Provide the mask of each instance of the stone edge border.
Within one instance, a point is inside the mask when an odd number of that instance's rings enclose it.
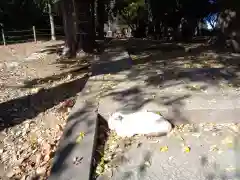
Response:
[[[51,171],[50,175],[48,179],[51,180],[91,180],[92,176],[93,160],[93,156],[95,152],[96,142],[97,138],[98,114],[98,107],[99,103],[96,100],[96,94],[92,96],[87,94],[90,94],[88,89],[92,87],[92,80],[102,80],[104,75],[100,75],[96,77],[94,76],[89,78],[84,88],[78,97],[76,103],[71,111],[69,116],[62,136],[60,140],[59,145],[55,154]],[[82,132],[84,136],[81,141],[77,143],[76,140]],[[99,90],[99,84],[96,88]],[[88,96],[88,97],[84,98],[84,96]]]

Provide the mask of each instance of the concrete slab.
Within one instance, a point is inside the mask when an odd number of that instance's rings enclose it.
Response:
[[[115,94],[113,93],[108,96],[103,97],[100,101],[99,112],[104,118],[108,119],[109,114],[118,111],[127,111],[131,112],[143,110],[156,111],[161,112],[162,115],[176,124],[183,123],[190,123],[213,122],[217,123],[232,122],[236,123],[240,121],[240,108],[239,104],[240,100],[238,95],[224,96],[220,94],[210,95],[203,95],[193,96],[186,94],[178,94],[174,93],[166,95],[158,95],[149,93],[143,93],[140,91],[132,89],[131,93],[127,95],[123,93],[125,92]]]
[[[225,123],[239,123],[240,119],[240,98],[238,90],[229,88],[222,89],[217,85],[194,81],[195,84],[209,85],[204,89],[192,90],[185,86],[193,83],[188,81],[174,80],[168,81],[160,86],[155,86],[146,82],[147,76],[146,72],[138,73],[133,66],[124,73],[113,73],[105,78],[105,82],[114,83],[111,90],[104,92],[99,103],[99,114],[107,120],[110,113],[118,111],[130,111],[128,112],[143,110],[158,111],[176,124],[189,123],[193,123],[201,126],[201,123],[211,123],[215,124],[223,123],[223,127],[219,129],[214,127],[210,130],[204,130],[186,131],[178,133],[173,136],[149,139],[142,137],[137,137],[135,142],[131,144],[129,148],[122,150],[118,148],[112,150],[115,155],[120,151],[120,157],[113,158],[111,162],[118,162],[108,171],[98,178],[98,180],[114,180],[129,179],[133,180],[138,179],[145,180],[187,180],[235,180],[240,179],[239,171],[240,167],[239,134],[230,130]],[[232,145],[228,146],[222,142],[227,136],[233,139]],[[189,152],[184,152],[182,148],[186,146],[190,147]],[[159,149],[165,146],[169,147],[165,153]],[[123,161],[114,161],[117,159],[123,159]],[[157,71],[153,67],[155,75]]]
[[[240,100],[239,91],[232,89],[222,89],[215,87],[210,87],[204,90],[193,91],[185,87],[187,85],[181,84],[177,84],[167,88],[163,88],[149,85],[141,79],[137,79],[133,80],[126,75],[121,75],[120,72],[117,76],[113,74],[104,80],[110,82],[115,82],[115,84],[110,91],[105,92],[100,101],[99,112],[104,118],[108,119],[109,114],[118,111],[128,111],[132,112],[141,110],[158,111],[168,119],[177,124],[180,123],[189,123],[212,122],[220,123],[225,122],[240,122]]]
[[[108,171],[98,178],[98,180],[114,180],[129,179],[133,180],[138,179],[145,180],[187,180],[235,180],[240,179],[239,171],[240,167],[239,160],[240,156],[239,145],[239,134],[230,130],[225,124],[231,123],[239,123],[240,119],[240,104],[239,91],[232,89],[222,89],[217,86],[211,86],[206,89],[194,91],[186,88],[184,82],[178,82],[173,80],[166,85],[160,87],[150,85],[144,80],[144,76],[134,72],[134,68],[133,67],[125,74],[118,73],[110,75],[104,80],[107,82],[116,82],[111,90],[103,93],[99,105],[99,114],[108,119],[110,113],[118,111],[127,111],[129,112],[143,110],[158,111],[176,124],[191,123],[201,126],[201,124],[210,123],[216,124],[223,123],[222,128],[213,128],[210,130],[196,128],[196,131],[182,131],[172,136],[149,139],[142,137],[137,138],[127,149],[121,150],[117,149],[112,151],[116,153],[121,151],[120,158],[117,156],[110,162],[118,162],[111,167]],[[222,142],[227,138],[231,137],[233,140],[231,147]],[[165,153],[159,149],[165,146],[169,147]],[[190,152],[184,152],[182,147],[189,147]],[[123,161],[115,161],[115,159],[125,159]],[[198,81],[194,83],[200,84]]]
[[[64,133],[60,141],[58,149],[54,158],[53,165],[51,173],[49,180],[74,180],[81,179],[86,180],[90,179],[92,160],[92,155],[94,151],[95,136],[97,124],[97,112],[98,104],[93,94],[89,89],[93,89],[92,83],[91,81],[87,83],[85,88],[81,95],[78,99],[74,107],[69,116],[67,124],[64,130]],[[84,134],[81,140],[77,140],[80,136],[81,133]],[[86,96],[83,99],[83,93]]]
[[[119,180],[123,179],[136,180],[140,179],[143,180],[204,180],[236,180],[240,178],[239,171],[240,165],[238,161],[240,156],[240,152],[235,143],[232,147],[230,147],[223,143],[224,139],[231,136],[237,141],[236,134],[229,132],[227,128],[219,131],[219,135],[213,136],[211,132],[200,133],[200,137],[192,136],[197,133],[182,133],[181,136],[185,141],[179,139],[175,136],[156,138],[153,140],[148,140],[143,138],[132,144],[130,148],[121,155],[125,161],[114,165],[115,168],[110,168],[103,176],[99,177],[99,180],[104,179]],[[184,152],[183,150],[186,145],[190,148],[190,152]],[[169,147],[166,152],[162,152],[161,148],[165,146]]]
[[[87,180],[91,179],[92,156],[94,152],[95,148],[95,140],[97,124],[98,111],[98,101],[96,100],[99,93],[99,89],[102,85],[103,81],[102,82],[103,74],[98,76],[93,76],[89,78],[84,88],[80,94],[68,118],[67,124],[64,130],[63,136],[61,138],[59,146],[54,159],[50,177],[49,176],[49,180]],[[92,67],[92,71],[95,67],[96,58],[93,62]]]

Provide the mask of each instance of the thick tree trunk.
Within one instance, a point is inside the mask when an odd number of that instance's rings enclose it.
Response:
[[[61,8],[63,17],[63,21],[65,36],[65,47],[63,51],[63,56],[72,57],[76,56],[76,36],[75,25],[74,27],[75,20],[73,15],[74,9],[74,5],[72,0],[63,0],[59,3],[61,3]]]
[[[48,1],[48,10],[50,23],[51,31],[51,40],[56,40],[55,29],[54,22],[54,18],[52,12],[52,5],[50,1]]]
[[[89,1],[90,0],[78,0],[77,2],[76,0],[77,17],[78,21],[77,22],[77,36],[78,46],[78,50],[83,50],[83,51],[88,53],[92,53],[94,49],[95,35],[93,16],[92,10],[93,0]]]

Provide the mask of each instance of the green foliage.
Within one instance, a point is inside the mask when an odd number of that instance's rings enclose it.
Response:
[[[137,25],[139,20],[143,19],[145,16],[145,1],[143,0],[120,0],[118,1],[117,2],[114,11],[117,12],[117,13],[122,19],[124,21],[133,29],[135,29]]]
[[[37,22],[40,26],[40,24],[44,24],[45,19],[43,9],[42,2],[39,0],[34,1],[32,0],[5,0],[1,0],[0,3],[0,23],[4,24],[5,29],[6,28],[25,28],[30,27]]]

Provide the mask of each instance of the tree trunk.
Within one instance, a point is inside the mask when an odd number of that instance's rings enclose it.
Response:
[[[73,15],[74,9],[74,5],[72,0],[63,0],[59,3],[61,3],[61,8],[63,17],[63,21],[65,36],[65,47],[63,51],[63,56],[72,57],[76,56],[76,36],[75,25],[74,27],[75,20]]]
[[[216,42],[217,44],[222,46],[222,47],[226,45],[230,47],[231,47],[234,52],[240,52],[240,27],[239,23],[240,17],[239,19],[240,11],[232,8],[233,9],[227,9],[225,10],[219,15],[218,20],[217,27],[219,32],[218,37]]]
[[[55,29],[54,22],[54,18],[52,12],[52,5],[50,1],[50,0],[48,2],[48,10],[50,23],[51,31],[51,40],[56,40]]]
[[[97,28],[98,38],[100,39],[104,39],[104,30],[105,14],[105,4],[104,0],[97,0]]]
[[[92,5],[93,1],[85,0],[80,0],[76,2],[77,16],[77,36],[78,46],[78,50],[83,50],[83,51],[88,53],[92,53],[94,49],[94,32],[95,34],[93,23],[93,13],[91,12],[92,8]]]

